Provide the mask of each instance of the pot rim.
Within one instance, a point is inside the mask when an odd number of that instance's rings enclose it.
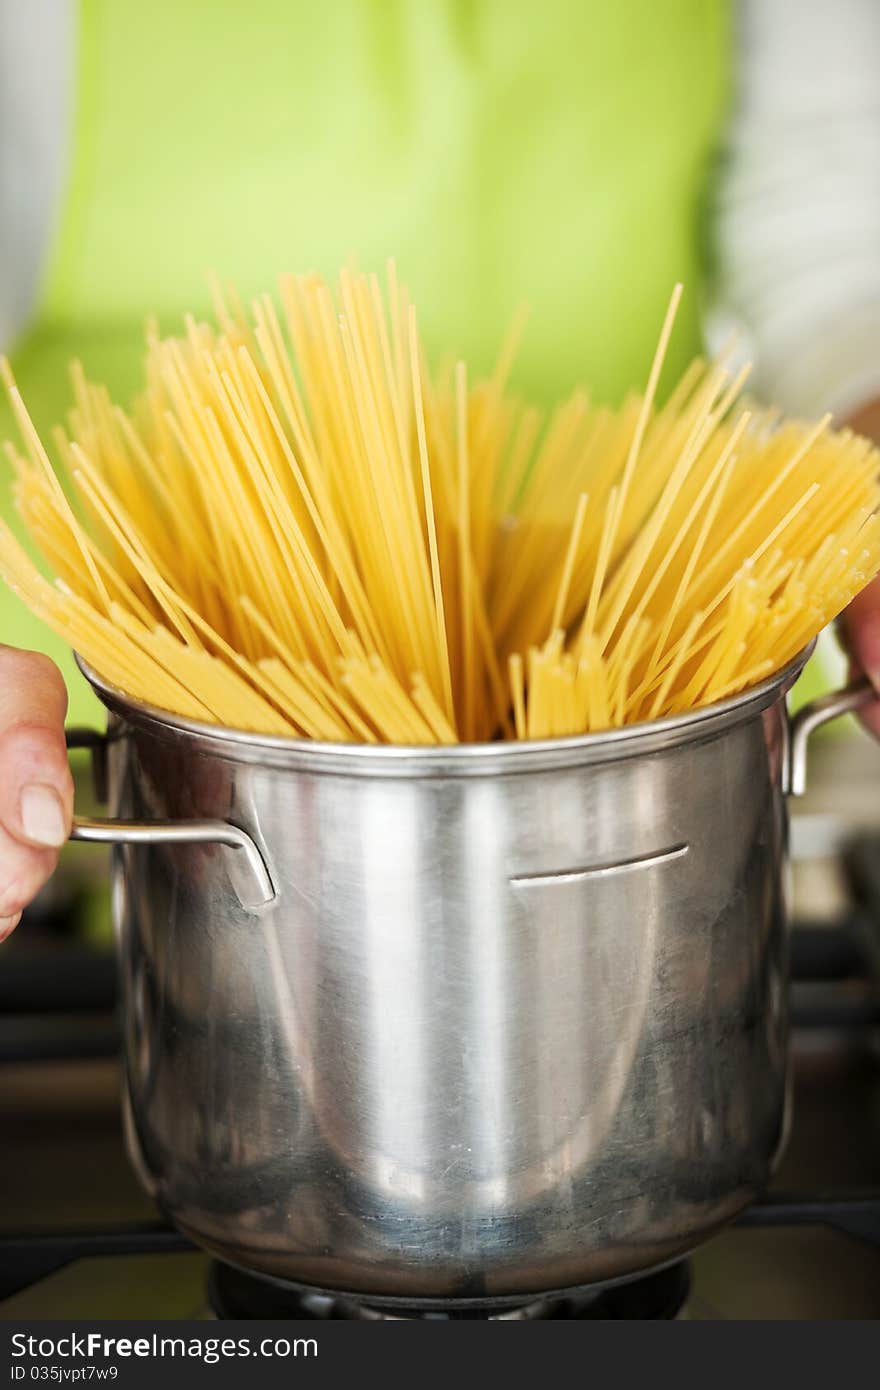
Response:
[[[796,681],[815,646],[814,640],[784,667],[760,683],[739,694],[681,715],[636,723],[610,730],[552,739],[445,745],[378,745],[325,742],[259,734],[191,720],[132,698],[103,678],[75,652],[77,665],[107,709],[126,725],[134,725],[163,740],[198,746],[201,751],[233,762],[354,776],[393,777],[424,776],[483,776],[592,764],[661,751],[686,743],[701,741],[758,715],[781,699]]]

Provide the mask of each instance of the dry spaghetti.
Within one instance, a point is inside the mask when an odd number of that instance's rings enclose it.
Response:
[[[509,392],[508,377],[518,326],[489,379],[469,382],[464,364],[433,374],[422,350],[413,309],[391,266],[385,293],[375,277],[343,271],[335,294],[315,275],[282,278],[280,308],[266,295],[247,313],[217,287],[215,327],[188,318],[178,338],[148,330],[145,394],[128,413],[73,365],[74,404],[66,430],[55,430],[53,465],[4,362],[3,371],[24,449],[9,446],[17,508],[54,581],[44,576],[7,525],[0,527],[0,573],[107,680],[134,697],[193,719],[254,731],[323,740],[422,744],[577,734],[678,713],[741,691],[793,658],[880,568],[878,454],[858,436],[747,411],[738,398],[745,378],[721,362],[695,362],[660,408],[654,402],[680,290],[673,295],[646,390],[612,411],[578,391],[546,419]]]

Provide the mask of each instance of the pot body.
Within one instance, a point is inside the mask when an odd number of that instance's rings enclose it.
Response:
[[[117,815],[145,820],[221,817],[247,831],[261,849],[278,893],[271,906],[247,911],[235,893],[235,850],[207,845],[127,845],[114,849],[114,897],[122,969],[128,1128],[136,1164],[159,1203],[196,1241],[237,1265],[299,1283],[405,1297],[499,1297],[612,1279],[659,1264],[694,1246],[751,1200],[766,1182],[783,1143],[786,1109],[785,706],[779,689],[724,721],[703,721],[669,741],[659,735],[603,749],[602,737],[565,741],[556,754],[444,755],[284,758],[141,718],[123,718],[109,747],[110,801]]]

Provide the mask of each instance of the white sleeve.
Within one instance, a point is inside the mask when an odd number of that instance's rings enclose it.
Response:
[[[73,62],[75,21],[73,0],[0,0],[0,352],[9,348],[30,317],[38,295],[61,198],[71,123]]]
[[[753,389],[790,412],[814,415],[828,407],[840,417],[880,392],[880,0],[739,0],[740,52],[738,104],[716,194],[719,271],[716,308],[709,320],[712,347],[733,327],[741,328],[754,368]]]

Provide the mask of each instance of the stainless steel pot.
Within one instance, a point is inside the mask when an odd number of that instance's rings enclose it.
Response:
[[[416,749],[301,743],[196,725],[134,703],[86,672],[111,714],[107,736],[72,732],[71,742],[94,745],[116,821],[78,821],[76,837],[114,842],[113,887],[122,967],[127,1115],[131,1153],[147,1187],[182,1230],[230,1262],[292,1281],[382,1295],[500,1297],[616,1278],[663,1262],[693,1247],[750,1201],[766,1182],[784,1141],[786,1108],[786,792],[801,789],[808,732],[867,698],[861,687],[825,698],[788,723],[784,698],[804,658],[757,689],[686,717],[555,742]]]

